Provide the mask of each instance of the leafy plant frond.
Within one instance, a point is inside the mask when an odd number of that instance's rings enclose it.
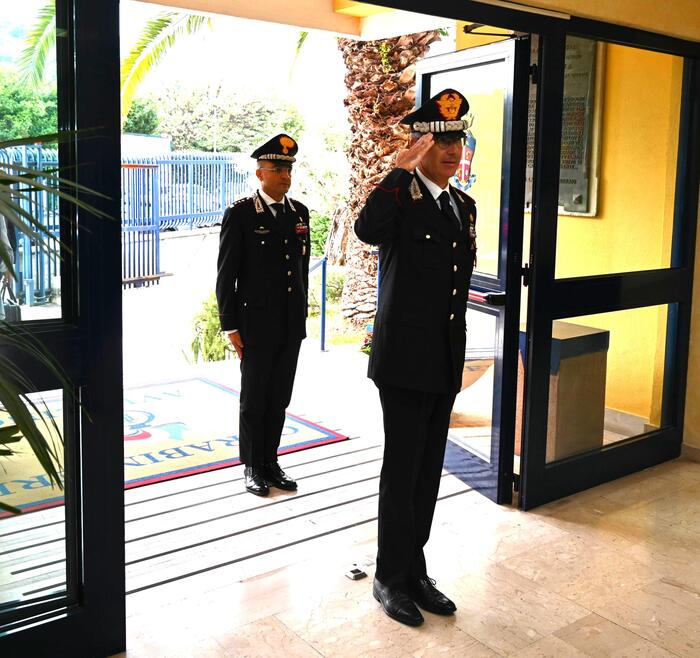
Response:
[[[0,457],[12,456],[16,443],[25,440],[54,487],[62,488],[62,432],[47,405],[28,392],[35,390],[32,381],[13,363],[12,354],[18,350],[41,365],[56,379],[62,390],[72,393],[73,388],[61,365],[42,344],[21,326],[0,321],[0,339],[4,348],[0,355],[0,406],[10,417],[13,424],[0,429]],[[60,168],[41,170],[10,163],[0,163],[0,215],[34,240],[42,248],[54,253],[64,253],[52,245],[62,244],[36,217],[36,200],[32,195],[37,191],[53,200],[63,199],[102,218],[111,216],[82,199],[86,195],[103,198],[109,198],[61,175]],[[0,142],[0,149],[39,142],[52,142],[69,140],[78,136],[74,131],[24,139]],[[0,261],[12,269],[6,245],[0,243]],[[14,513],[21,512],[15,507],[2,503],[0,509]]]
[[[0,379],[0,403],[11,417],[23,436],[29,444],[39,463],[53,485],[62,488],[62,481],[59,473],[61,469],[62,460],[57,451],[49,440],[41,432],[36,422],[35,417],[43,418],[44,423],[48,426],[47,418],[40,414],[35,404],[16,386],[12,384],[8,377],[4,376]]]
[[[298,35],[294,53],[290,67],[289,72],[289,79],[291,80],[295,66],[304,44],[309,35],[309,31],[300,31]]]
[[[121,72],[121,82],[122,102],[121,111],[123,124],[129,112],[135,96],[136,90],[145,77],[163,58],[168,51],[184,34],[193,34],[206,25],[212,27],[211,18],[199,15],[186,15],[173,12],[166,12],[148,21],[134,46],[122,63]]]
[[[44,79],[47,61],[56,44],[55,3],[51,0],[40,8],[36,21],[27,35],[25,42],[25,47],[18,59],[19,66],[23,80],[37,87]]]
[[[8,512],[12,514],[20,514],[21,510],[19,508],[0,502],[0,510],[2,510]]]
[[[0,149],[21,146],[30,146],[40,144],[53,144],[67,142],[79,136],[82,139],[87,139],[99,136],[101,132],[100,128],[87,128],[78,130],[68,130],[21,138],[0,141]]]

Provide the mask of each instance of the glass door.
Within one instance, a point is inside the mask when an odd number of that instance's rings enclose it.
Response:
[[[91,208],[56,200],[43,192],[17,202],[52,234],[48,243],[17,233],[14,286],[22,311],[0,330],[0,356],[22,374],[15,383],[37,406],[29,410],[55,451],[63,487],[53,486],[29,447],[27,437],[20,435],[14,456],[0,455],[0,499],[23,513],[0,515],[0,656],[104,656],[125,650],[123,432],[121,360],[121,288],[119,199],[120,195],[119,0],[96,3],[85,0],[56,0],[55,5],[38,2],[26,3],[26,33],[43,18],[55,25],[55,46],[47,54],[47,76],[55,82],[54,107],[57,112],[53,128],[16,137],[62,132],[62,138],[53,149],[49,143],[2,149],[1,160],[10,174],[27,173],[27,168],[48,170],[36,179],[50,185],[52,172],[102,196],[79,192],[79,199]],[[46,350],[65,376],[30,352],[16,349],[14,331]],[[0,428],[11,429],[14,421],[11,408],[0,408]]]
[[[529,290],[523,468],[520,505],[525,510],[679,456],[681,450],[698,196],[699,79],[697,62],[683,56],[621,43],[560,34],[544,34],[540,48],[533,200],[532,280]]]
[[[494,501],[504,504],[512,500],[514,478],[513,474],[522,252],[530,51],[530,38],[519,37],[422,60],[417,67],[417,104],[448,87],[456,89],[467,97],[473,122],[463,150],[461,165],[452,183],[475,198],[477,209],[477,261],[471,284],[467,314],[467,340],[461,391],[457,397],[451,420],[445,468]]]

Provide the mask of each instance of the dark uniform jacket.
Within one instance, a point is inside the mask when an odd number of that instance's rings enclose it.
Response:
[[[216,290],[222,331],[238,329],[245,345],[276,344],[303,339],[306,335],[305,322],[308,304],[308,277],[310,252],[309,233],[309,211],[303,204],[287,197],[285,201],[286,214],[275,216],[257,193],[252,196],[237,201],[225,211],[221,229]]]
[[[397,167],[390,172],[371,193],[355,224],[355,232],[362,241],[379,246],[380,284],[378,308],[374,325],[368,376],[378,384],[436,393],[452,393],[460,391],[466,340],[465,314],[470,280],[476,257],[476,207],[473,199],[455,188],[450,190],[458,204],[462,226],[461,231],[442,212],[436,201],[418,177]]]

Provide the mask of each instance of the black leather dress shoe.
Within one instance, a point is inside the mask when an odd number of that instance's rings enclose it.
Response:
[[[261,471],[263,477],[268,486],[273,486],[285,490],[292,491],[297,489],[297,482],[285,474],[277,462],[274,462],[264,465]]]
[[[423,623],[424,619],[422,615],[414,603],[405,592],[399,589],[386,586],[375,578],[373,585],[373,595],[376,600],[380,602],[386,614],[393,619],[401,623],[411,626],[418,626]]]
[[[267,496],[269,493],[269,487],[258,468],[246,466],[244,469],[244,473],[245,489],[249,492],[259,496]]]
[[[408,593],[419,607],[429,612],[440,615],[452,615],[456,610],[456,605],[435,587],[435,581],[427,577],[416,580],[408,585]]]

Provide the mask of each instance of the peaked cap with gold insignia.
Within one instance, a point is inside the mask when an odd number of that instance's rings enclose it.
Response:
[[[294,157],[298,149],[297,143],[293,138],[286,134],[282,133],[274,137],[267,142],[257,148],[250,156],[258,160],[267,160],[278,161],[284,163],[292,163],[296,161]]]
[[[469,128],[470,122],[460,119],[469,111],[469,104],[465,96],[453,89],[449,88],[440,92],[424,103],[417,109],[407,115],[402,119],[400,123],[409,125],[412,132],[427,133],[463,132]]]

